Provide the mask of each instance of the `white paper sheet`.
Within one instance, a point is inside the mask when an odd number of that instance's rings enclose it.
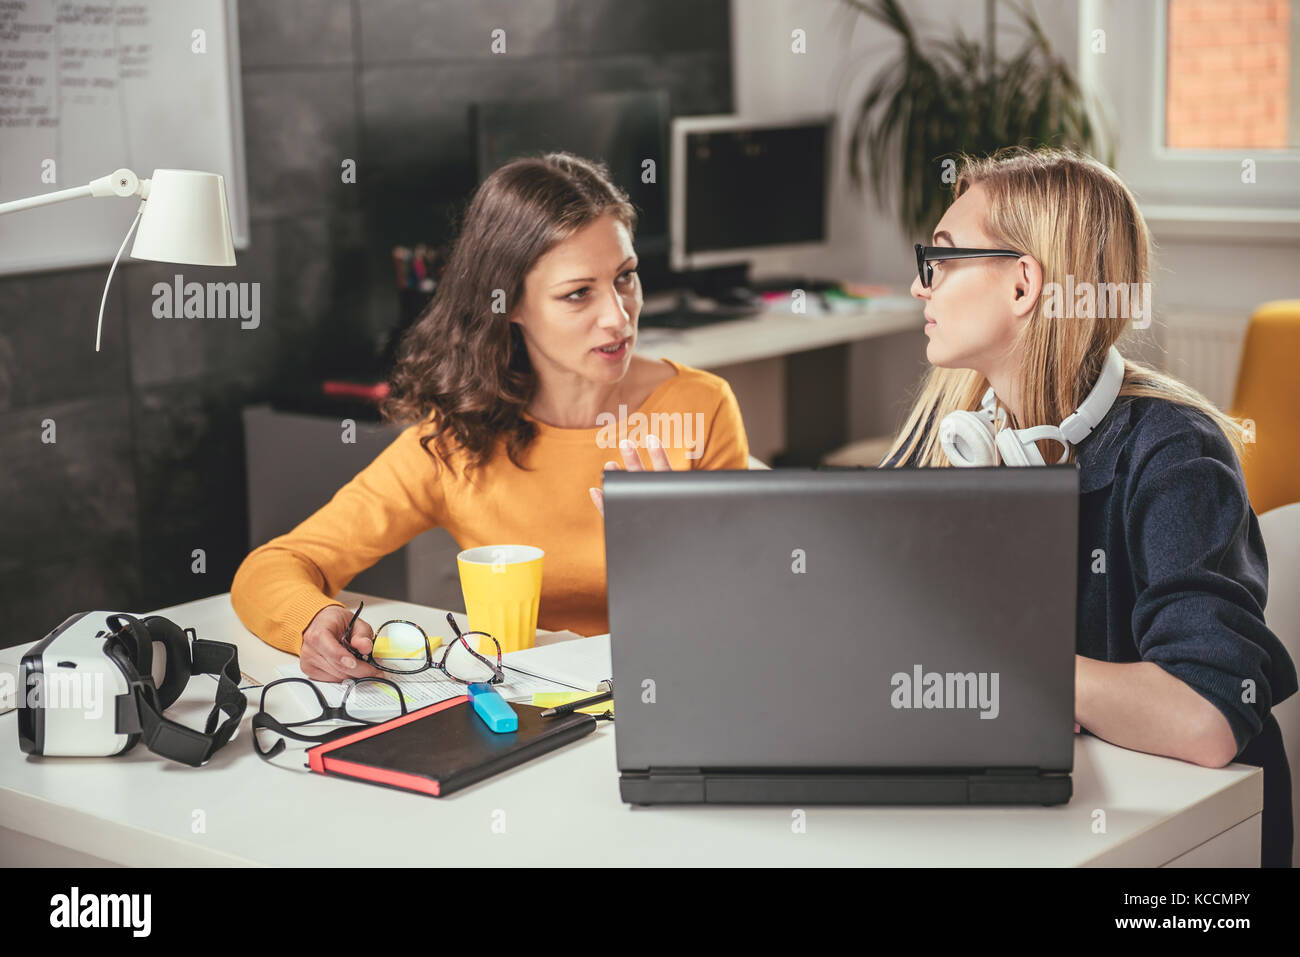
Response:
[[[508,653],[503,656],[503,664],[571,686],[577,690],[596,691],[599,683],[612,677],[610,634],[604,634],[539,644],[534,648]]]
[[[382,676],[399,685],[409,712],[465,693],[465,685],[446,678],[439,672],[431,669],[418,675],[404,676],[389,674]],[[507,681],[495,687],[496,692],[507,700],[529,702],[535,692],[572,690],[565,684],[520,674],[506,668]],[[393,712],[391,692],[382,685],[366,683],[353,692],[349,700],[349,711],[362,718],[388,715]],[[331,707],[338,707],[348,686],[343,682],[313,681]],[[281,720],[299,720],[318,710],[318,705],[307,689],[296,689],[294,696],[301,714],[290,719],[276,715]],[[297,661],[276,667],[278,677],[306,678]]]

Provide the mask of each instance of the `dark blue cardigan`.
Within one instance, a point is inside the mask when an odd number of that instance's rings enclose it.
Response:
[[[1240,466],[1228,439],[1205,413],[1164,399],[1122,397],[1077,450],[1081,487],[1079,530],[1077,654],[1111,662],[1153,661],[1211,701],[1225,716],[1237,740],[1237,762],[1263,767],[1265,780],[1261,851],[1263,866],[1290,866],[1293,835],[1290,774],[1280,730],[1270,708],[1298,691],[1295,666],[1279,640],[1263,622],[1267,588],[1267,558],[1256,515],[1251,508]],[[1254,701],[1242,690],[1253,682]]]

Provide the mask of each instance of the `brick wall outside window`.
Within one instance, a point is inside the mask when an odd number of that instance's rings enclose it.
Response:
[[[1166,145],[1172,148],[1287,148],[1291,89],[1291,57],[1300,53],[1291,49],[1291,21],[1300,6],[1295,0],[1167,0],[1167,64]]]

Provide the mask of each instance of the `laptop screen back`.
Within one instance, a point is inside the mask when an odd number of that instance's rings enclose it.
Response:
[[[604,476],[608,596],[617,705],[616,745],[619,769],[974,769],[1008,767],[1069,770],[1072,765],[1078,499],[1077,466],[1035,468],[729,471],[608,473]]]

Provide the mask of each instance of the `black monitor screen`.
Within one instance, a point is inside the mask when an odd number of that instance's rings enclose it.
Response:
[[[684,248],[687,255],[764,246],[824,242],[826,235],[826,202],[829,124],[823,123],[785,127],[687,132],[685,148],[685,225]]]

